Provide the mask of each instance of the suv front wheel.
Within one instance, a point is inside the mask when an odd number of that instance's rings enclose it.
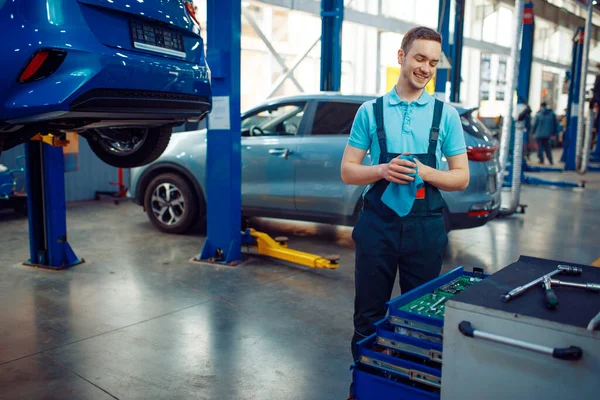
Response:
[[[150,182],[146,189],[144,196],[144,204],[145,210],[151,222],[160,230],[167,233],[185,233],[197,221],[198,209],[197,197],[189,183],[179,175],[172,173],[165,173],[157,176]]]
[[[122,128],[100,128],[88,131],[85,135],[92,150],[102,161],[112,166],[120,168],[131,168],[146,165],[157,159],[165,150],[169,143],[172,131],[171,126],[161,126],[163,127],[141,128],[124,127]]]

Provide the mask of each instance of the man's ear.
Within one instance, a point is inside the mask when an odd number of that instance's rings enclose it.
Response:
[[[403,61],[404,53],[402,49],[399,49],[397,54],[398,58],[398,64],[401,65],[403,64]]]

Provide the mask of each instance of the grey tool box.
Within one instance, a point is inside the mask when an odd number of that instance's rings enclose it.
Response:
[[[588,323],[600,310],[600,293],[588,291],[579,288],[561,287],[554,288],[559,301],[558,307],[554,310],[547,309],[544,304],[544,291],[540,284],[506,303],[502,301],[502,296],[514,288],[525,284],[556,269],[559,264],[581,267],[583,273],[579,276],[555,276],[559,280],[581,283],[593,282],[600,283],[600,268],[564,262],[522,256],[519,260],[452,298],[446,305],[444,320],[443,352],[444,360],[442,368],[443,383],[441,391],[441,399],[568,399],[579,400],[600,398],[600,331],[587,330]]]

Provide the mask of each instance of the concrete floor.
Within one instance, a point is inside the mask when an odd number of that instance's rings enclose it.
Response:
[[[268,220],[255,220],[257,228],[291,237],[290,246],[319,254],[340,253],[342,266],[337,270],[313,270],[267,259],[254,258],[239,267],[211,266],[191,263],[190,259],[200,251],[204,237],[199,233],[183,236],[161,234],[152,227],[139,207],[132,204],[104,201],[73,204],[68,207],[69,240],[78,256],[85,258],[87,263],[64,271],[49,271],[19,265],[28,255],[27,220],[12,213],[0,212],[0,382],[0,399],[328,399],[344,399],[347,391],[351,358],[348,344],[352,334],[353,291],[353,251],[349,228]],[[526,214],[493,221],[482,228],[452,232],[443,268],[484,266],[491,274],[517,259],[522,254],[588,264],[600,256],[600,245],[597,230],[600,225],[600,190],[587,189],[582,191],[562,190],[525,186],[521,202],[529,205]]]

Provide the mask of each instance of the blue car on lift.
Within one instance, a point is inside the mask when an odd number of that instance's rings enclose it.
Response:
[[[0,45],[0,152],[25,142],[38,133],[59,135],[65,132],[76,132],[87,139],[94,153],[104,162],[117,167],[128,168],[148,164],[161,155],[169,143],[173,126],[189,121],[204,119],[211,109],[210,71],[205,58],[203,41],[193,2],[184,0],[131,0],[29,0],[25,1],[0,1],[0,22],[4,39]]]

